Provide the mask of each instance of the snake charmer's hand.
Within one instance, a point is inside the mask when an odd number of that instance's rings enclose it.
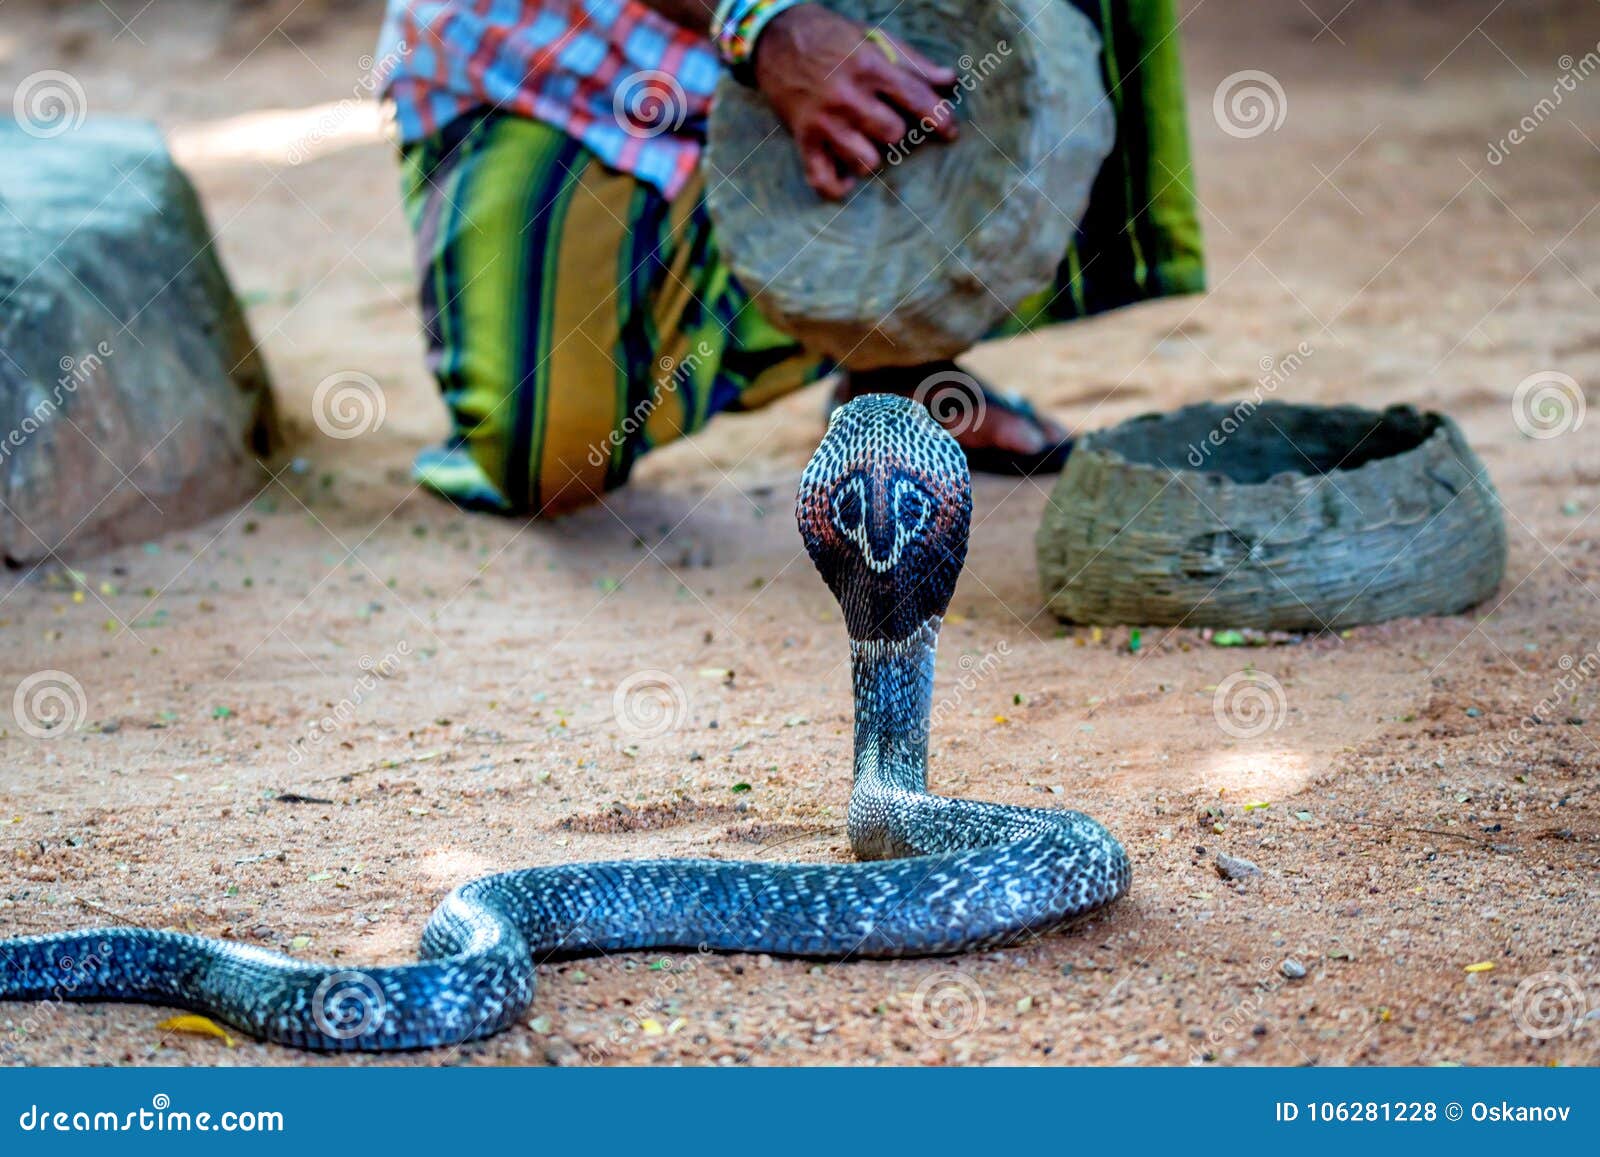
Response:
[[[867,27],[814,3],[803,3],[778,15],[762,30],[754,52],[754,80],[793,137],[801,153],[806,180],[820,196],[842,199],[856,183],[852,175],[868,176],[884,163],[883,150],[904,138],[911,126],[918,125],[941,139],[952,140],[958,135],[952,106],[937,93],[955,84],[957,74],[878,31],[869,39]]]

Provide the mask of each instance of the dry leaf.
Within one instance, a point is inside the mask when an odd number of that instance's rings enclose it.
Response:
[[[162,1022],[156,1027],[163,1031],[210,1037],[221,1040],[229,1049],[236,1047],[233,1038],[223,1029],[209,1018],[199,1015],[190,1014],[173,1017]]]

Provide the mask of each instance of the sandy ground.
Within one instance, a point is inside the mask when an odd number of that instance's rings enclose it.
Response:
[[[945,635],[932,781],[944,793],[1087,809],[1122,836],[1136,865],[1132,895],[1074,932],[955,961],[818,965],[752,957],[609,958],[543,968],[529,1024],[485,1042],[390,1063],[1315,1063],[1593,1063],[1599,1054],[1599,683],[1576,674],[1600,642],[1600,418],[1550,440],[1526,437],[1513,421],[1512,390],[1542,370],[1600,381],[1600,78],[1583,81],[1497,166],[1485,155],[1600,38],[1595,4],[1273,5],[1214,0],[1186,5],[1192,122],[1214,291],[979,350],[971,363],[1082,429],[1198,399],[1240,396],[1302,341],[1314,351],[1278,393],[1287,400],[1435,405],[1457,416],[1490,468],[1505,502],[1512,554],[1504,587],[1474,615],[1388,624],[1251,652],[1212,646],[1195,631],[1096,632],[1062,629],[1042,611],[1031,546],[1049,486],[980,479],[972,550]],[[171,132],[202,193],[275,379],[293,442],[254,501],[233,515],[80,563],[81,585],[56,564],[8,576],[0,608],[5,689],[41,668],[68,672],[84,687],[86,725],[60,738],[32,739],[8,717],[0,751],[0,932],[35,934],[114,919],[221,936],[351,965],[409,959],[430,909],[452,885],[494,868],[651,855],[842,861],[850,753],[847,655],[838,609],[801,554],[789,507],[798,472],[820,432],[816,388],[659,454],[607,505],[550,526],[459,515],[404,481],[409,453],[442,430],[442,410],[422,369],[393,157],[358,113],[343,113],[303,164],[285,160],[321,107],[350,99],[374,32],[373,7],[231,22],[213,6],[160,2],[123,29],[96,3],[47,14],[8,3],[0,33],[0,93],[42,66],[71,69],[97,111],[152,115]],[[26,1063],[330,1064],[277,1048],[163,1032],[156,1007],[0,1007],[6,1057]],[[336,442],[310,422],[312,389],[340,370],[380,381],[388,414],[376,433]],[[1288,104],[1278,129],[1242,138],[1219,128],[1212,94],[1241,69],[1270,71]],[[1213,689],[1250,663],[1283,686],[1279,727],[1244,740],[1218,726]],[[627,735],[612,711],[618,684],[657,669],[684,689],[682,726],[652,739]],[[1251,859],[1263,875],[1225,883],[1212,865],[1218,851]],[[304,737],[348,698],[354,713],[314,746]],[[957,694],[963,655],[985,675]],[[1504,740],[1546,698],[1540,721]]]

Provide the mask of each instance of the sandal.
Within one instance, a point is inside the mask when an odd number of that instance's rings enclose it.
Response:
[[[990,446],[962,447],[971,472],[1018,477],[1058,473],[1063,469],[1073,447],[1073,439],[1063,433],[1057,438],[1058,425],[1040,415],[1028,400],[1012,392],[998,390],[956,367],[954,363],[944,363],[944,368],[922,376],[913,390],[895,388],[877,391],[867,388],[859,392],[890,392],[907,394],[923,402],[938,422],[958,439],[970,428],[981,423],[989,412],[999,412],[1026,422],[1039,431],[1046,444],[1037,451],[1022,452]],[[848,398],[841,398],[839,387],[829,394],[823,416],[829,417]]]

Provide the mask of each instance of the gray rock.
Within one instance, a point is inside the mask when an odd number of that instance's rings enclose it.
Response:
[[[1222,878],[1230,880],[1237,880],[1261,874],[1261,869],[1251,861],[1219,852],[1215,859],[1215,869]]]
[[[17,123],[0,123],[0,503],[0,555],[12,565],[103,548],[197,520],[248,496],[260,473],[255,458],[268,450],[273,418],[265,375],[238,305],[212,248],[209,230],[192,186],[172,162],[157,128],[144,122],[97,118],[51,138],[32,135]]]
[[[1286,978],[1293,980],[1303,979],[1308,973],[1305,965],[1292,956],[1283,960],[1280,966],[1280,970]]]

